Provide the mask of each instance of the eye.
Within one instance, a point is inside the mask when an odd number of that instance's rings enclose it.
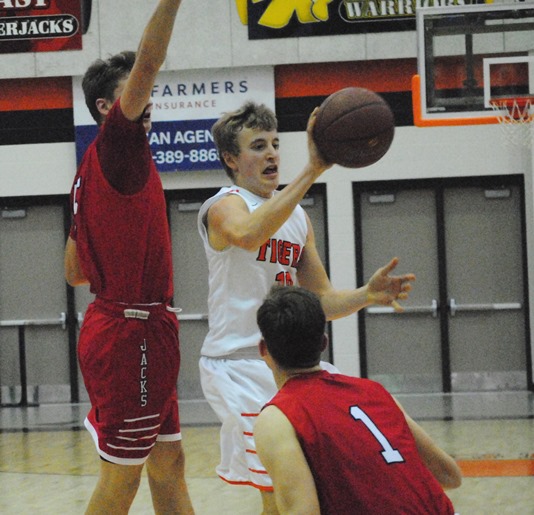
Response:
[[[256,151],[260,151],[264,149],[266,146],[264,142],[256,142],[252,145],[252,149]]]

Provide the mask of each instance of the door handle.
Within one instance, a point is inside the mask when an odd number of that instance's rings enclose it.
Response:
[[[436,299],[432,299],[430,306],[407,306],[403,308],[403,312],[399,313],[395,311],[394,307],[385,306],[373,307],[366,308],[366,313],[375,315],[383,314],[400,314],[404,313],[419,314],[425,314],[430,313],[435,319],[438,314],[438,304]]]
[[[449,302],[450,315],[453,316],[459,311],[495,311],[508,310],[519,310],[523,307],[521,303],[502,303],[468,304],[457,304],[454,298],[451,298]]]
[[[182,321],[208,320],[208,314],[199,313],[197,314],[180,314],[178,315],[178,319]]]

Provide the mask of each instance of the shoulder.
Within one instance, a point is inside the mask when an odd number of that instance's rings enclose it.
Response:
[[[206,223],[209,216],[209,222],[212,223],[218,219],[225,222],[233,213],[240,212],[249,213],[250,210],[246,199],[237,192],[230,190],[218,194],[205,202],[201,211],[201,215]]]
[[[280,436],[288,435],[294,433],[293,427],[286,416],[277,406],[270,404],[263,409],[257,418],[254,429],[254,437],[266,442],[273,441],[278,441]]]
[[[225,210],[229,208],[232,209],[236,207],[246,208],[246,201],[234,190],[226,187],[221,189],[218,193],[204,201],[199,212],[199,221],[205,224],[208,213],[210,211],[210,215],[217,210]]]
[[[272,405],[268,405],[261,412],[256,421],[254,428],[254,438],[258,452],[263,459],[267,459],[273,452],[278,453],[282,451],[286,452],[298,445],[298,440],[295,429],[282,411],[276,406]]]
[[[124,136],[124,131],[139,135],[146,139],[145,130],[141,119],[136,121],[132,121],[126,118],[121,108],[120,98],[115,101],[115,102],[107,115],[103,125],[104,132],[106,133],[119,131],[123,138]]]

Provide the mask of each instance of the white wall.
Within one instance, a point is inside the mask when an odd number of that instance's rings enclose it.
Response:
[[[350,170],[334,167],[319,180],[327,184],[328,226],[331,280],[336,287],[356,287],[353,223],[352,183],[362,181],[511,174],[525,173],[527,216],[529,271],[530,284],[534,284],[534,188],[532,178],[532,152],[525,149],[512,150],[503,144],[499,127],[491,125],[428,128],[404,127],[398,129],[391,149],[382,160],[370,167],[359,170]],[[368,60],[413,57],[417,54],[415,33],[409,32],[249,41],[246,27],[240,22],[233,0],[183,0],[164,70],[236,67],[251,65]],[[83,37],[83,50],[70,52],[0,55],[0,78],[15,78],[82,75],[89,64],[97,57],[107,57],[123,49],[136,49],[143,28],[155,5],[157,0],[93,0],[93,15],[89,33]],[[0,146],[0,196],[68,194],[75,169],[74,143]],[[334,360],[344,372],[357,374],[359,370],[356,315],[332,323],[335,345]],[[282,182],[288,182],[302,167],[306,158],[305,133],[282,133],[281,138]],[[164,174],[163,181],[166,189],[185,189],[215,187],[228,184],[223,171]],[[534,329],[534,315],[530,326]]]

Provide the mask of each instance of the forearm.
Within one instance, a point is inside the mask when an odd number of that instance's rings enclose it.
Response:
[[[182,0],[160,0],[145,29],[137,53],[136,60],[142,68],[150,67],[157,73],[164,62],[166,55],[168,46],[172,33],[176,16]]]
[[[69,237],[66,244],[64,258],[65,278],[68,284],[72,286],[79,286],[89,284],[89,282],[82,271],[77,254],[77,250],[75,241]]]
[[[318,176],[324,171],[320,168],[314,168],[308,165],[293,181],[257,209],[252,212],[246,218],[246,222],[236,234],[235,239],[232,243],[248,250],[255,250],[265,243],[289,218]]]
[[[323,309],[328,320],[333,320],[350,315],[370,305],[367,293],[367,287],[365,286],[352,290],[339,290],[331,289],[319,295]]]
[[[450,489],[457,488],[461,485],[462,479],[462,474],[460,469],[455,460],[435,443],[422,427],[413,420],[405,411],[399,403],[395,400],[397,404],[403,413],[416,442],[417,448],[422,460],[432,474],[444,489]]]

